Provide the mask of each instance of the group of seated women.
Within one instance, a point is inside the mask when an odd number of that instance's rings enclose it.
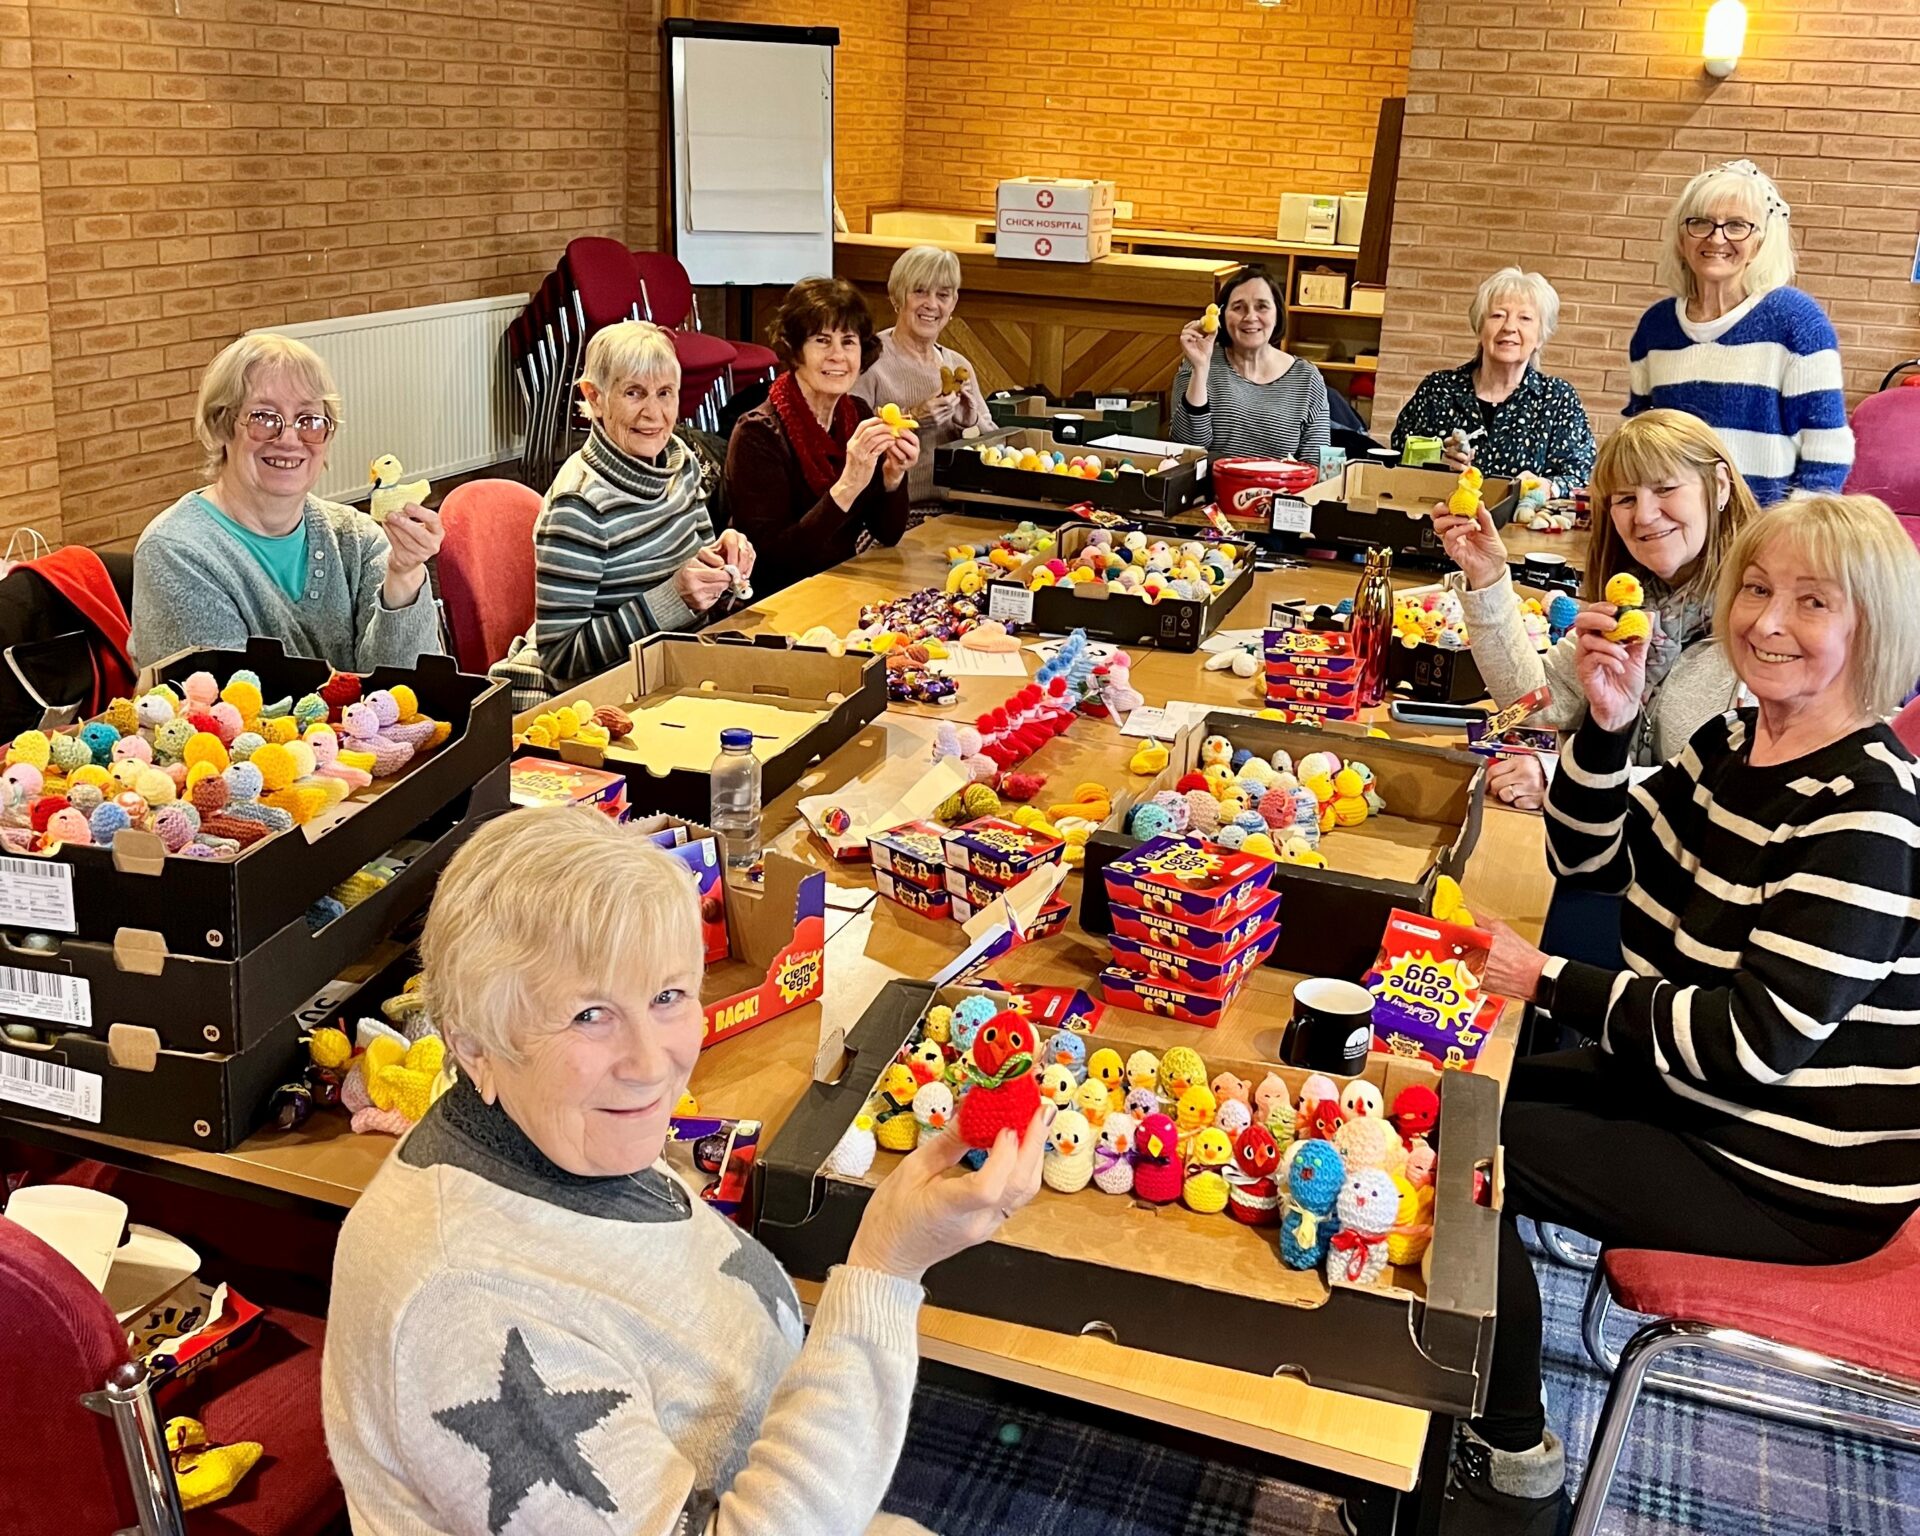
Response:
[[[1537,367],[1559,315],[1547,283],[1511,268],[1482,283],[1472,305],[1476,358],[1424,380],[1394,430],[1445,438],[1451,463],[1589,488],[1593,510],[1582,613],[1543,656],[1524,637],[1502,541],[1490,517],[1435,513],[1484,678],[1499,704],[1548,685],[1541,723],[1566,733],[1552,784],[1533,756],[1500,761],[1489,780],[1502,800],[1544,810],[1549,859],[1564,885],[1620,897],[1620,953],[1603,964],[1547,954],[1495,920],[1487,986],[1535,1005],[1587,1046],[1519,1062],[1506,1095],[1498,1318],[1485,1412],[1462,1431],[1443,1531],[1549,1532],[1564,1520],[1564,1455],[1540,1400],[1540,1297],[1515,1219],[1563,1223],[1608,1243],[1798,1264],[1843,1261],[1877,1249],[1920,1203],[1920,1089],[1910,1037],[1920,1003],[1920,766],[1885,723],[1920,675],[1920,554],[1882,503],[1836,494],[1850,459],[1833,329],[1793,288],[1787,205],[1758,169],[1739,161],[1695,178],[1669,215],[1664,271],[1675,293],[1647,313],[1632,344],[1630,419],[1597,451],[1575,392]],[[426,996],[461,1072],[347,1219],[325,1369],[328,1437],[359,1530],[878,1531],[912,1396],[920,1274],[996,1230],[1038,1186],[1039,1119],[964,1176],[953,1136],[933,1136],[880,1185],[802,1343],[798,1298],[765,1249],[691,1197],[660,1155],[701,1041],[697,898],[677,864],[595,813],[497,819],[458,852],[437,892],[424,942]],[[536,619],[509,662],[539,696],[615,662],[635,639],[726,610],[742,576],[770,590],[902,535],[929,443],[988,420],[976,373],[940,340],[960,279],[951,254],[925,248],[895,268],[893,329],[879,334],[850,284],[815,278],[789,293],[772,330],[783,371],[717,456],[675,421],[679,370],[664,332],[626,322],[592,339],[579,388],[589,437],[556,477],[538,522]],[[212,478],[157,519],[139,545],[134,618],[139,658],[268,633],[345,668],[407,662],[437,645],[425,570],[442,537],[435,513],[407,506],[382,526],[313,496],[341,410],[323,364],[299,344],[270,336],[238,341],[207,372],[195,417]],[[1329,397],[1317,369],[1275,345],[1284,296],[1264,272],[1239,271],[1222,284],[1218,333],[1186,326],[1174,391],[1174,434],[1218,451],[1314,455],[1329,437]],[[1634,575],[1656,620],[1650,638],[1614,640],[1609,578]],[[896,433],[872,409],[891,400],[921,420]],[[723,481],[728,526],[708,515]]]

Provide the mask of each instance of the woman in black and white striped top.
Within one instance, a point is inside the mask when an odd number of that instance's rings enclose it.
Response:
[[[717,475],[687,439],[675,434],[681,370],[666,332],[643,321],[608,325],[588,342],[579,389],[592,423],[589,440],[559,469],[535,526],[536,614],[533,630],[490,670],[514,689],[516,708],[531,708],[570,685],[619,665],[635,642],[653,633],[694,628],[733,592],[731,566],[744,578],[752,571],[756,552],[743,534],[731,529],[715,538],[706,502]]]
[[[1320,450],[1330,442],[1329,404],[1324,378],[1312,363],[1287,353],[1272,342],[1283,311],[1277,279],[1257,263],[1237,269],[1224,280],[1217,294],[1218,330],[1208,334],[1198,316],[1179,333],[1184,357],[1175,378],[1171,434],[1174,440],[1212,449],[1215,454],[1293,457],[1318,466]]]
[[[1508,1177],[1497,1330],[1487,1406],[1466,1437],[1461,1491],[1476,1531],[1549,1530],[1558,1503],[1559,1445],[1546,1431],[1539,1393],[1540,1300],[1513,1218],[1563,1223],[1612,1245],[1806,1264],[1856,1259],[1880,1247],[1920,1202],[1920,768],[1884,721],[1920,673],[1920,557],[1885,505],[1866,497],[1810,497],[1785,504],[1746,525],[1729,550],[1716,601],[1716,636],[1757,705],[1708,720],[1678,757],[1635,786],[1628,771],[1648,645],[1606,639],[1616,620],[1609,604],[1593,605],[1575,621],[1588,717],[1565,751],[1546,806],[1550,858],[1559,876],[1625,895],[1622,971],[1551,959],[1499,924],[1486,984],[1538,1003],[1600,1042],[1595,1048],[1523,1061],[1513,1075],[1503,1133]]]

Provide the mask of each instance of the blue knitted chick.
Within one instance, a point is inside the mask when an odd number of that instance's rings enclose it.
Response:
[[[1037,1064],[1042,1067],[1055,1064],[1065,1067],[1074,1079],[1076,1086],[1085,1082],[1087,1075],[1087,1047],[1084,1037],[1066,1029],[1058,1029],[1050,1036]]]
[[[1280,1246],[1283,1264],[1292,1269],[1316,1268],[1324,1259],[1337,1224],[1333,1212],[1346,1178],[1343,1158],[1330,1142],[1314,1140],[1302,1143],[1293,1157],[1288,1177],[1288,1199],[1282,1223]]]

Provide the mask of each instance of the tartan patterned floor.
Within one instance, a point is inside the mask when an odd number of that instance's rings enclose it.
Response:
[[[921,1389],[887,1507],[948,1536],[1333,1536],[1341,1529],[1334,1501],[1323,1494],[1076,1421],[1064,1403],[1045,1399],[1057,1412],[1010,1409],[939,1385]],[[1610,1536],[1830,1536],[1920,1536],[1920,1453],[1715,1410],[1656,1392],[1642,1396],[1633,1443],[1616,1479],[1604,1529]],[[1570,1477],[1577,1485],[1605,1391],[1605,1380],[1585,1358],[1579,1329],[1586,1275],[1535,1256],[1547,1316],[1546,1375],[1550,1422],[1567,1440]],[[1758,1384],[1758,1374],[1728,1370],[1725,1377]],[[1633,1325],[1623,1314],[1612,1325],[1622,1339]]]

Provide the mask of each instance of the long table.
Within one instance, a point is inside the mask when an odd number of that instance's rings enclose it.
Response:
[[[1422,1410],[949,1311],[929,1309],[922,1319],[922,1349],[935,1360],[1129,1413],[1395,1491],[1414,1489],[1431,1420]],[[850,1029],[880,987],[895,976],[925,977],[960,949],[958,926],[929,924],[875,898],[865,869],[834,862],[808,833],[794,806],[803,795],[833,788],[885,762],[927,755],[939,711],[895,707],[764,810],[763,829],[771,847],[827,870],[832,888],[825,999],[706,1050],[691,1085],[709,1112],[760,1119],[775,1130],[807,1091],[823,1041]],[[353,1205],[394,1144],[383,1136],[354,1136],[339,1115],[321,1114],[293,1134],[263,1130],[229,1153],[212,1153],[112,1137],[21,1125],[18,1134],[201,1185],[341,1209]],[[935,583],[945,575],[947,546],[991,538],[1004,523],[945,516],[918,526],[896,547],[871,549],[843,566],[771,596],[726,625],[746,633],[800,632],[819,623],[847,631],[862,605]],[[1549,890],[1539,819],[1489,805],[1464,887],[1471,905],[1537,939]],[[1175,700],[1257,707],[1257,681],[1203,670],[1200,656],[1136,650],[1132,681],[1153,705]],[[1133,744],[1109,722],[1083,718],[1024,765],[1066,787],[1090,777],[1118,786]],[[1266,967],[1211,1043],[1227,1054],[1273,1059],[1293,974]],[[1104,961],[1103,944],[1073,921],[1061,936],[1010,954],[997,973],[1010,980],[1088,983]],[[1358,577],[1350,566],[1310,566],[1261,573],[1225,627],[1261,626],[1271,601],[1285,597],[1329,602],[1352,593]],[[1195,1040],[1191,1027],[1115,1009],[1114,1032],[1158,1046]],[[1504,1082],[1512,1062],[1515,1008],[1483,1052],[1480,1069]],[[964,679],[958,708],[963,716],[992,705],[1012,679]],[[1391,734],[1432,740],[1432,734],[1394,725]],[[1517,555],[1532,546],[1526,535],[1509,540]]]

